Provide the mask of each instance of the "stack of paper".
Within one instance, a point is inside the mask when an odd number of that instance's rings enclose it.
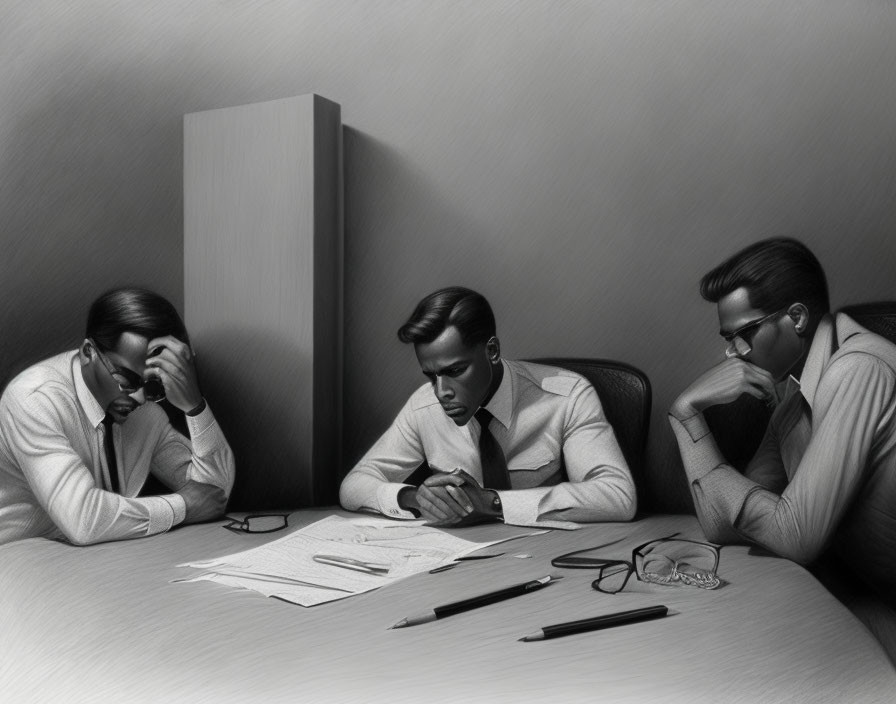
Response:
[[[369,517],[348,518],[330,516],[263,546],[211,560],[180,565],[208,570],[198,576],[174,581],[213,581],[231,586],[249,589],[305,606],[310,606],[347,597],[383,586],[408,576],[450,563],[459,557],[487,546],[544,531],[523,533],[488,542],[471,542],[418,522],[401,522]],[[334,556],[387,566],[389,570],[382,574],[372,574],[314,561],[315,555]]]

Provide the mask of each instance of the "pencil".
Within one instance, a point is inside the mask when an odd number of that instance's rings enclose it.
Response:
[[[660,605],[599,616],[591,618],[544,627],[538,631],[520,638],[519,641],[528,642],[554,638],[652,619],[664,617],[669,614],[667,606]]]

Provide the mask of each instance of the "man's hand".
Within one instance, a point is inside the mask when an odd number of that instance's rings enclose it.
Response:
[[[222,516],[225,511],[227,500],[225,492],[219,487],[209,484],[189,480],[181,489],[176,492],[182,496],[186,505],[185,524],[204,522],[216,519]]]
[[[472,509],[472,505],[463,491],[455,486],[429,486],[425,483],[417,488],[407,487],[398,494],[398,503],[401,508],[416,512],[430,525],[458,525]]]
[[[724,361],[706,372],[695,381],[673,402],[670,413],[681,421],[711,406],[730,403],[745,393],[764,401],[769,401],[775,398],[774,380],[770,373],[739,358],[733,358]]]
[[[165,389],[166,398],[176,407],[186,413],[198,407],[203,401],[199,388],[194,362],[194,356],[190,346],[171,336],[165,336],[149,340],[148,347],[150,353],[158,348],[160,352],[156,355],[149,357],[146,362],[147,376],[155,376],[160,379]]]
[[[469,525],[499,517],[492,507],[494,493],[482,488],[471,475],[459,468],[450,473],[438,473],[426,479],[417,492],[418,499],[422,494],[428,501],[430,496],[436,497],[450,508],[459,507],[460,511],[455,510],[453,514],[438,521],[427,519],[433,525]]]

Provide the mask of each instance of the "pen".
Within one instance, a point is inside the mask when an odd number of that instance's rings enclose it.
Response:
[[[394,629],[417,625],[421,624],[483,606],[540,589],[549,584],[563,578],[549,575],[538,579],[515,585],[499,590],[442,606],[436,607],[424,614],[403,619],[395,624],[390,628]]]
[[[386,564],[367,562],[340,556],[319,554],[313,556],[313,560],[318,563],[341,567],[358,571],[370,574],[383,574],[388,573],[390,566]]]
[[[536,632],[525,636],[519,640],[525,642],[542,640],[585,632],[652,619],[663,617],[669,613],[667,606],[659,605],[599,616],[592,618],[544,627]]]

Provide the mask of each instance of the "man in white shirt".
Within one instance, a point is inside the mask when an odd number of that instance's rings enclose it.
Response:
[[[127,288],[109,291],[94,302],[88,315],[86,337],[78,349],[55,356],[31,367],[12,379],[0,399],[0,544],[29,537],[62,538],[79,545],[147,536],[168,530],[178,524],[206,521],[222,516],[234,479],[233,455],[198,386],[193,355],[184,324],[169,301],[144,289]],[[189,440],[173,429],[163,409],[146,401],[164,398],[186,414]],[[161,496],[137,497],[150,472],[173,491]]]
[[[593,387],[581,375],[542,365],[501,359],[493,312],[483,296],[466,288],[452,287],[436,291],[422,300],[398,334],[400,341],[413,344],[421,370],[430,381],[413,394],[391,426],[342,481],[340,500],[345,509],[372,511],[396,518],[422,517],[434,525],[461,525],[489,519],[527,525],[549,520],[586,521],[630,521],[637,507],[633,479]],[[403,482],[425,461],[433,473],[418,487]]]
[[[830,316],[826,280],[819,262],[800,241],[778,237],[749,246],[708,273],[701,282],[701,295],[718,306],[720,333],[727,343],[726,360],[704,373],[675,400],[669,414],[700,521],[709,540],[721,543],[750,541],[802,564],[811,565],[828,552],[827,560],[839,560],[833,572],[853,589],[867,584],[890,604],[880,604],[873,628],[896,660],[896,535],[896,345],[862,328],[845,314]],[[776,405],[760,447],[743,473],[728,465],[704,419],[704,408],[737,400],[744,393]],[[881,629],[889,619],[888,635]]]

